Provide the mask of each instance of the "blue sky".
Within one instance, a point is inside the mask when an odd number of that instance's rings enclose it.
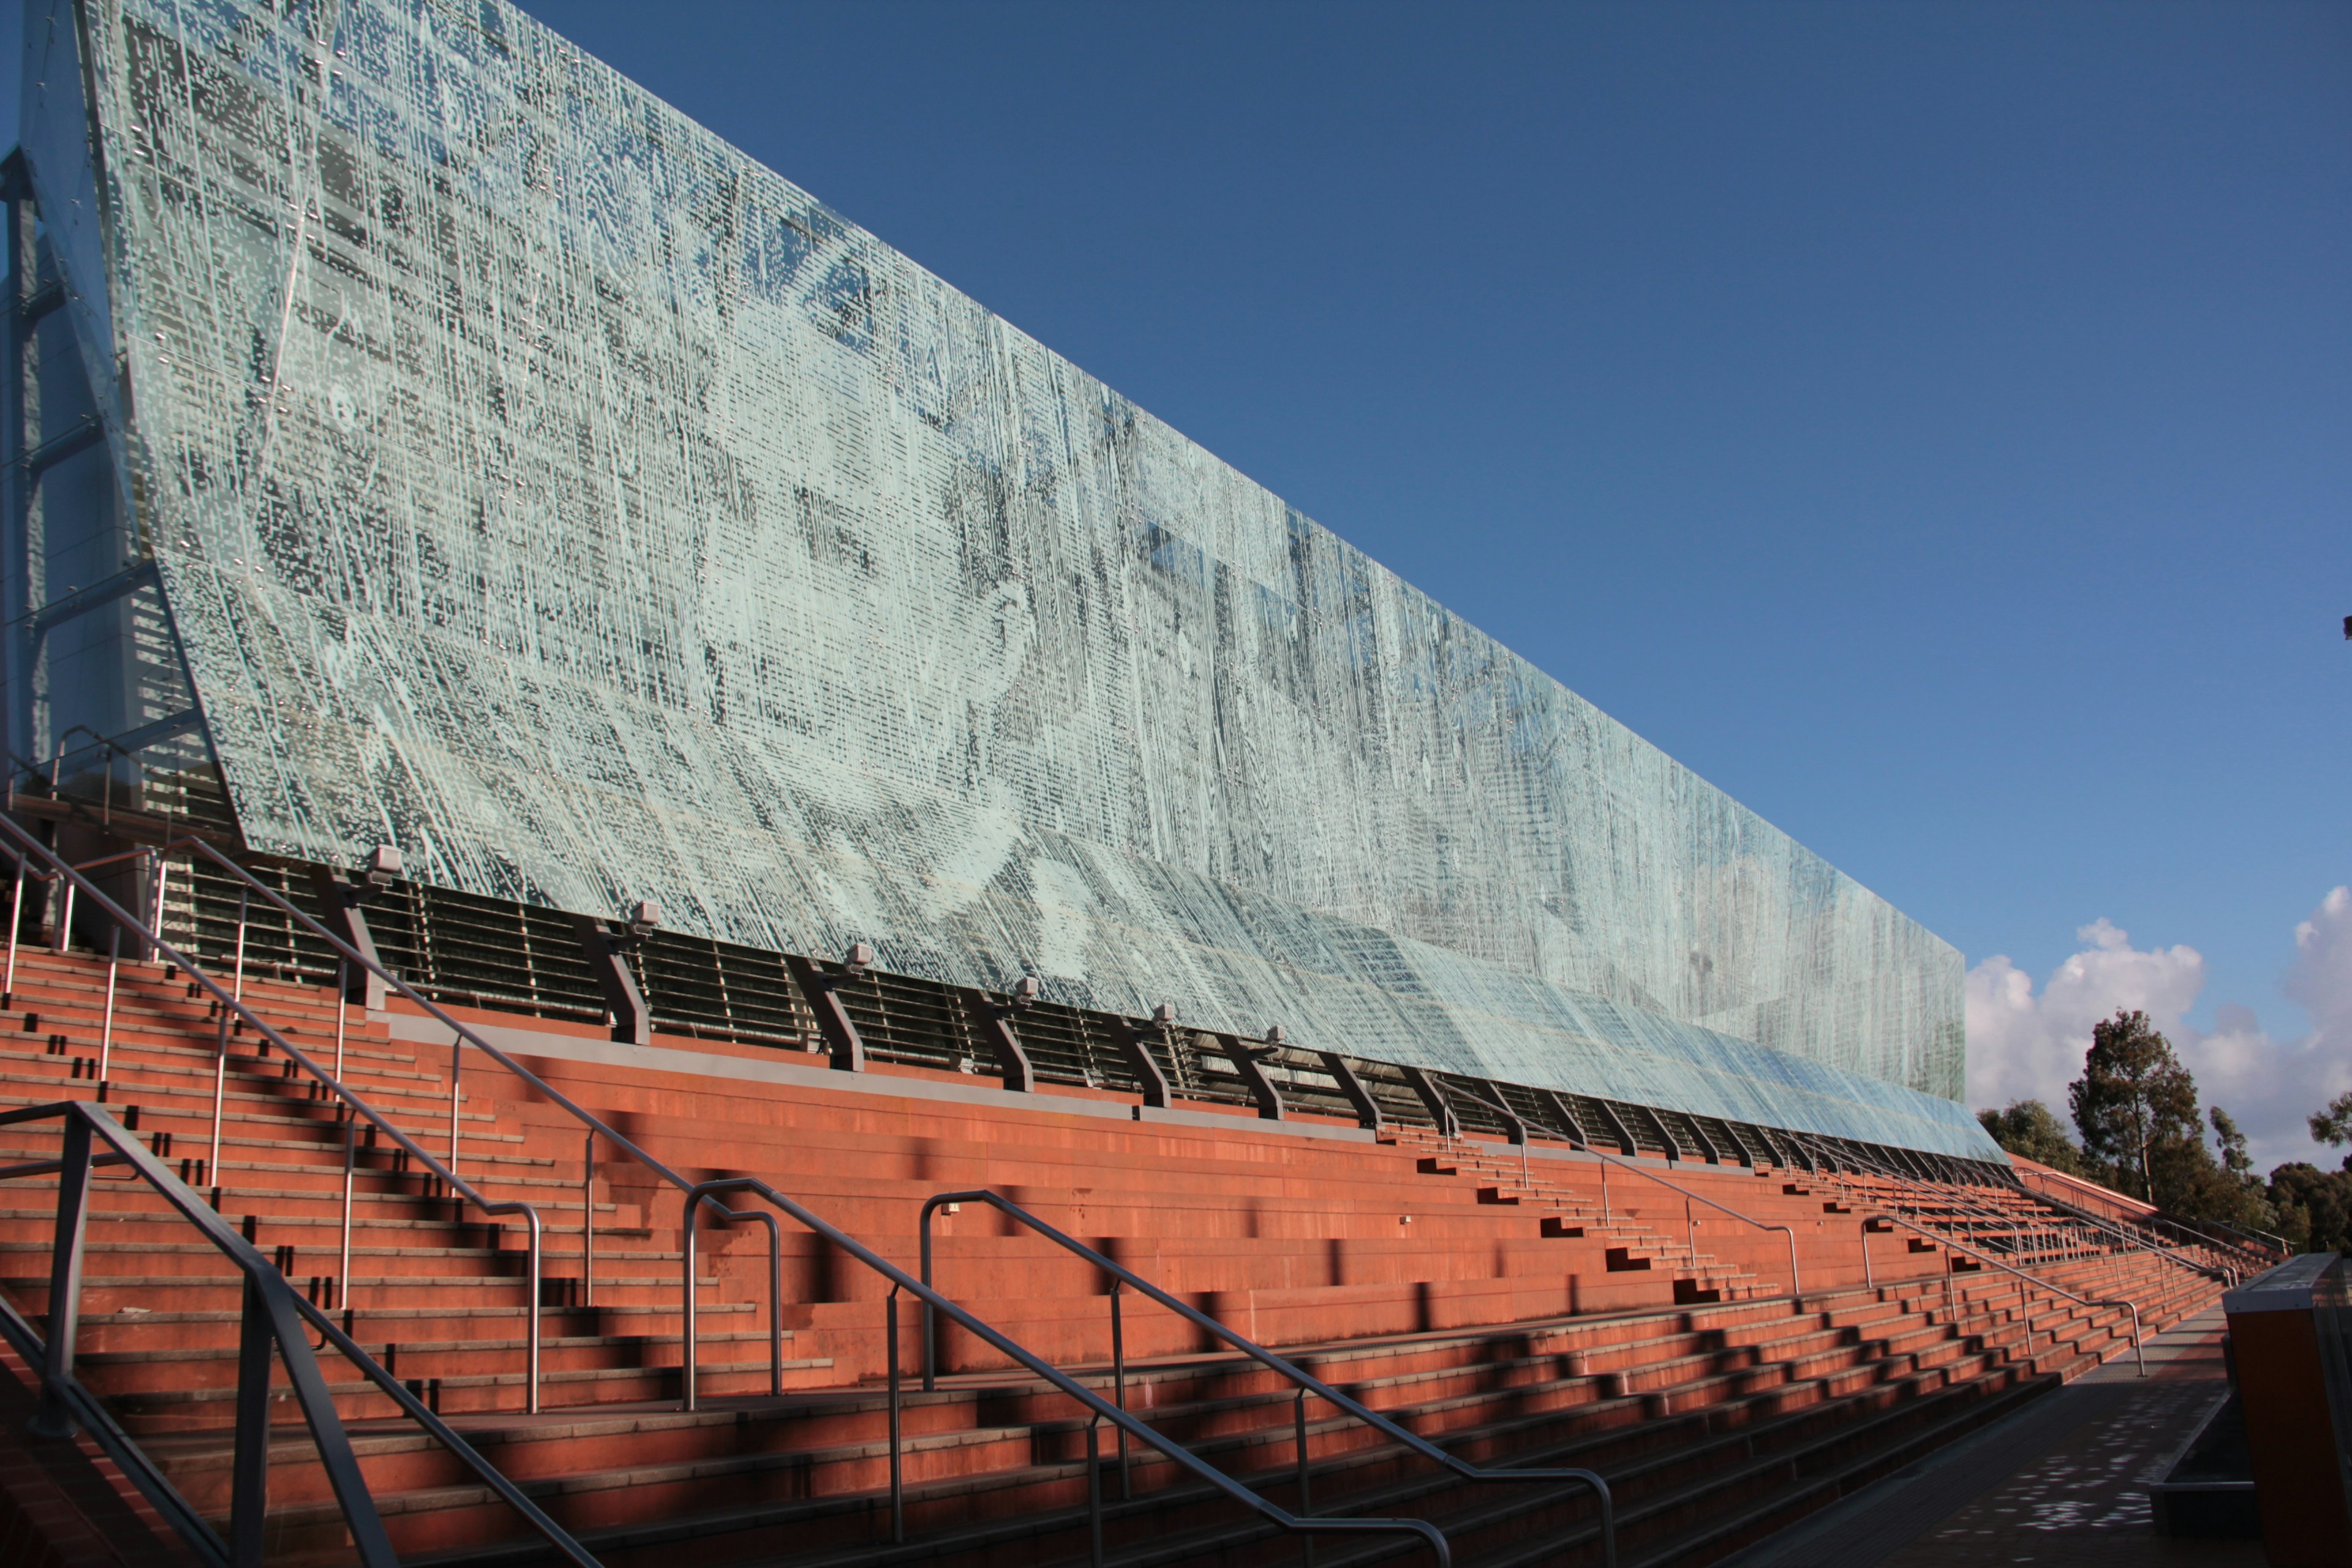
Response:
[[[758,4],[530,0],[527,8],[1156,413],[1467,616],[1981,961],[2006,954],[2032,988],[2082,954],[2200,954],[2195,992],[2172,1015],[2190,1035],[2253,1031],[2285,1047],[2331,1028],[2294,932],[2352,873],[2352,652],[2337,628],[2352,602],[2352,15],[2344,5],[1678,5]],[[2352,1022],[2341,1064],[2297,1057],[2310,1093],[2352,1071]]]

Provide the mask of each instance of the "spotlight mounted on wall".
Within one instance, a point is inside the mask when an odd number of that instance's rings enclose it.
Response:
[[[1174,1026],[1177,1016],[1177,1011],[1173,1003],[1163,1002],[1155,1007],[1152,1016],[1154,1022],[1163,1027]]]
[[[875,952],[871,945],[864,942],[854,942],[846,948],[843,963],[849,976],[854,978],[863,974],[875,963]]]
[[[1012,1005],[1016,1009],[1028,1007],[1039,1000],[1042,993],[1042,982],[1034,974],[1024,974],[1014,981],[1009,989],[1008,995]]]

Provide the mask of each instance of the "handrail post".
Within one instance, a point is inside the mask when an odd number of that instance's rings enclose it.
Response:
[[[334,1074],[339,1082],[345,1074],[348,1003],[348,963],[338,956],[335,990],[336,1019],[335,1058]]]
[[[594,1193],[593,1173],[595,1130],[592,1128],[586,1131],[583,1157],[583,1307],[593,1307],[593,1260]]]
[[[534,1207],[527,1205],[523,1208],[529,1237],[527,1323],[527,1414],[537,1415],[541,1410],[542,1278],[542,1224]]]
[[[69,1438],[77,1429],[65,1394],[74,1376],[90,1171],[90,1132],[87,1121],[69,1116],[62,1131],[58,1205],[52,1247],[41,1403],[29,1428],[36,1436],[55,1439]]]
[[[101,1047],[98,1075],[101,1089],[108,1082],[110,1069],[110,1049],[117,998],[121,928],[118,922],[110,928],[109,962],[102,1026]]]
[[[341,1247],[336,1305],[349,1311],[351,1297],[351,1267],[358,1118],[347,1107],[343,1109],[345,1125],[343,1185],[341,1232]]]
[[[682,1299],[682,1410],[690,1413],[697,1409],[696,1351],[696,1242],[698,1197],[690,1191],[684,1203],[682,1251],[683,1261]]]
[[[448,1167],[454,1175],[459,1169],[459,1148],[460,1079],[463,1036],[453,1036],[451,1050]]]
[[[1090,1537],[1089,1568],[1105,1568],[1098,1430],[1100,1416],[1095,1413],[1087,1426],[1087,1464]]]
[[[885,1334],[888,1394],[887,1414],[888,1425],[891,1532],[892,1544],[904,1544],[905,1537],[902,1453],[902,1405],[898,1333],[898,1286],[893,1285],[885,1300]]]
[[[1310,1480],[1305,1402],[1307,1389],[1303,1384],[1297,1389],[1294,1403],[1294,1425],[1297,1496],[1296,1511],[1301,1519],[1311,1516]],[[1301,1532],[1303,1560],[1307,1568],[1313,1568],[1315,1556],[1312,1533]]]
[[[920,1352],[924,1392],[929,1393],[936,1390],[936,1328],[934,1308],[927,1298],[922,1303]],[[934,1204],[928,1201],[920,1213],[919,1227],[919,1277],[926,1289],[934,1289],[932,1225]]]
[[[243,1288],[230,1510],[230,1559],[233,1568],[261,1568],[268,1492],[271,1352],[274,1347],[268,1314],[258,1279],[247,1275]]]
[[[1114,1279],[1110,1292],[1111,1331],[1116,1401],[1121,1411],[1128,1408],[1121,1303],[1124,1282]],[[1122,1500],[1132,1500],[1132,1489],[1128,1434],[1121,1426],[1117,1435]]]
[[[14,976],[16,972],[21,923],[24,885],[26,869],[24,856],[20,853],[15,857],[16,861],[5,981],[0,981],[0,1008],[13,1005]]]
[[[773,1215],[758,1210],[758,1217],[764,1221],[769,1234],[769,1340],[772,1397],[781,1397],[782,1371],[781,1305],[782,1290],[781,1230]]]

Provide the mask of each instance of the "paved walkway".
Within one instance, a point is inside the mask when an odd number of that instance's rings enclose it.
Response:
[[[1988,1429],[1934,1455],[1732,1560],[1727,1568],[1970,1568],[1987,1564],[2103,1565],[2178,1564],[2184,1568],[2264,1568],[2260,1542],[2176,1540],[2155,1533],[2144,1489],[2227,1392],[2221,1344],[2225,1325],[2218,1308],[2148,1342],[2148,1377],[2142,1381],[2130,1356],[2110,1363]]]

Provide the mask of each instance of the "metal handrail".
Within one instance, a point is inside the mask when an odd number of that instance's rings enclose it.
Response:
[[[684,1209],[684,1407],[696,1409],[695,1219],[702,1202],[719,1191],[753,1193],[892,1283],[885,1306],[889,1409],[892,1529],[894,1542],[904,1541],[900,1380],[897,1303],[902,1290],[936,1310],[1093,1413],[1088,1427],[1088,1471],[1093,1562],[1102,1563],[1099,1458],[1096,1447],[1097,1427],[1102,1420],[1159,1450],[1173,1463],[1286,1530],[1295,1533],[1412,1534],[1428,1544],[1441,1568],[1452,1568],[1450,1547],[1443,1531],[1427,1521],[1402,1518],[1344,1519],[1296,1515],[1214,1468],[1176,1441],[1158,1432],[773,1187],[756,1177],[731,1177],[695,1184],[687,1193]]]
[[[1604,1152],[1589,1142],[1538,1120],[1538,1124],[1567,1138],[1572,1148],[1603,1163],[1603,1212],[1605,1219],[1610,1213],[1606,1191],[1606,1167],[1614,1164],[1684,1194],[1686,1199],[1700,1203],[1760,1230],[1782,1232],[1786,1237],[1790,1257],[1791,1295],[1802,1294],[1795,1233],[1790,1226],[1761,1222],[1714,1199],[1699,1194],[1633,1163]],[[1696,1267],[1696,1252],[1694,1226],[1689,1242]],[[1469,1097],[1493,1108],[1484,1098],[1471,1093]],[[1528,1120],[1511,1111],[1513,1118],[1523,1122]]]
[[[1293,1383],[1300,1389],[1303,1435],[1303,1397],[1308,1392],[1462,1477],[1474,1482],[1570,1480],[1591,1487],[1600,1502],[1604,1564],[1616,1568],[1613,1497],[1604,1479],[1586,1468],[1496,1470],[1469,1464],[1318,1379],[1288,1360],[1260,1346],[1097,1250],[1066,1235],[1029,1210],[989,1189],[938,1194],[924,1202],[919,1220],[921,1280],[929,1287],[932,1279],[933,1215],[944,1205],[975,1202],[988,1205],[1069,1252],[1085,1258],[1121,1285],[1131,1288]],[[930,1304],[926,1300],[922,1324],[923,1385],[927,1393],[936,1386],[936,1339]],[[1116,1286],[1112,1294],[1114,1365],[1118,1405],[1125,1408],[1125,1366]],[[1299,1456],[1300,1486],[1304,1496],[1306,1459],[1302,1440]]]
[[[2236,1271],[2225,1264],[2218,1266],[2205,1264],[2155,1239],[2132,1234],[2116,1223],[2045,1194],[2020,1186],[2019,1190],[2038,1201],[2052,1204],[2068,1212],[2079,1223],[2108,1234],[2124,1243],[2124,1251],[2145,1250],[2160,1253],[2183,1268],[2206,1277],[2221,1277],[2231,1284]],[[1866,1171],[1871,1174],[1910,1186],[1920,1185],[1916,1178],[1882,1169]],[[1986,1205],[1977,1204],[1976,1209],[1992,1218],[2011,1218]],[[1946,1201],[1968,1207],[1967,1200],[1939,1189]]]
[[[2139,1375],[2147,1376],[2139,1314],[2136,1304],[2123,1299],[2097,1300],[2084,1298],[2048,1280],[2005,1263],[1972,1247],[1891,1214],[1863,1216],[1863,1252],[1866,1288],[1875,1289],[1868,1247],[1869,1226],[1874,1221],[1901,1226],[1974,1258],[1981,1264],[1990,1265],[2084,1306],[2124,1306],[2131,1312],[2134,1349],[2138,1359]],[[1951,1279],[1948,1265],[1947,1279]]]
[[[2188,1231],[2197,1244],[2249,1253],[2267,1267],[2271,1260],[2262,1258],[2259,1249],[2236,1241],[2209,1236],[2200,1226],[2215,1224],[2243,1236],[2260,1237],[2277,1244],[2284,1257],[2293,1256],[2284,1238],[2225,1221],[2185,1220],[2156,1209],[2147,1215],[2104,1215],[2087,1208],[2078,1202],[2028,1184],[2027,1176],[2042,1177],[2043,1173],[2022,1172],[2012,1167],[2009,1174],[2012,1184],[2040,1201],[2053,1204],[2086,1220],[2113,1226],[2168,1226],[2175,1231]],[[2053,1173],[2060,1182],[2074,1187],[2096,1185],[2060,1173]]]
[[[1939,1202],[1981,1218],[2014,1226],[2019,1217],[1983,1203],[1971,1200],[1954,1184],[1937,1184],[1936,1189]],[[1856,1156],[1859,1173],[1881,1181],[1896,1183],[1906,1191],[1925,1185],[1915,1176]],[[2147,1248],[2145,1240],[2099,1222],[2095,1216],[2070,1212],[2075,1219],[2122,1242],[2125,1252]],[[2062,1225],[2048,1227],[2061,1239],[2061,1246],[2083,1240]],[[1832,1178],[1849,1198],[1854,1195],[1843,1172],[1832,1166]],[[2198,1273],[2210,1271],[2191,1258],[2174,1256],[2175,1262]],[[2075,1251],[2069,1247],[2067,1256],[2115,1256],[2115,1252]],[[2030,1193],[2026,1195],[2040,1199],[2042,1194]]]
[[[124,929],[129,930],[213,995],[222,1008],[220,1061],[225,1072],[228,1016],[233,1013],[342,1101],[350,1117],[362,1117],[407,1152],[450,1189],[488,1215],[520,1214],[528,1226],[527,1404],[530,1414],[539,1413],[541,1372],[541,1222],[534,1206],[521,1200],[493,1200],[478,1191],[297,1047],[178,950],[127,911],[11,818],[0,814],[0,829],[43,860]],[[217,1133],[209,1173],[217,1175]],[[338,1281],[347,1303],[348,1287]]]
[[[587,1169],[583,1204],[583,1282],[593,1282],[593,1140],[599,1134],[666,1183],[683,1191],[694,1184],[521,1064],[383,966],[344,940],[202,838],[191,837],[167,843],[158,854],[183,847],[201,854],[245,886],[248,899],[254,893],[295,920],[331,948],[350,969],[371,973],[451,1031],[453,1035],[522,1080],[538,1095],[583,1123],[589,1134],[583,1163]],[[769,1232],[771,1394],[781,1394],[782,1368],[781,1233],[772,1215],[758,1210],[739,1212],[714,1199],[708,1200],[714,1211],[728,1218],[758,1220]]]
[[[596,1560],[317,1308],[300,1297],[278,1269],[105,1110],[89,1102],[69,1100],[0,1112],[0,1127],[58,1119],[64,1122],[60,1157],[0,1168],[0,1179],[53,1173],[59,1176],[46,1335],[38,1339],[12,1306],[0,1320],[12,1342],[40,1371],[43,1404],[32,1427],[37,1437],[63,1438],[85,1428],[210,1568],[249,1568],[261,1563],[268,1488],[271,1352],[282,1363],[360,1561],[367,1568],[397,1568],[397,1560],[302,1324],[310,1323],[578,1568],[601,1568]],[[90,1173],[100,1166],[128,1165],[237,1268],[244,1281],[228,1541],[226,1545],[103,1409],[74,1373]],[[95,1155],[92,1140],[102,1141],[112,1152]]]

